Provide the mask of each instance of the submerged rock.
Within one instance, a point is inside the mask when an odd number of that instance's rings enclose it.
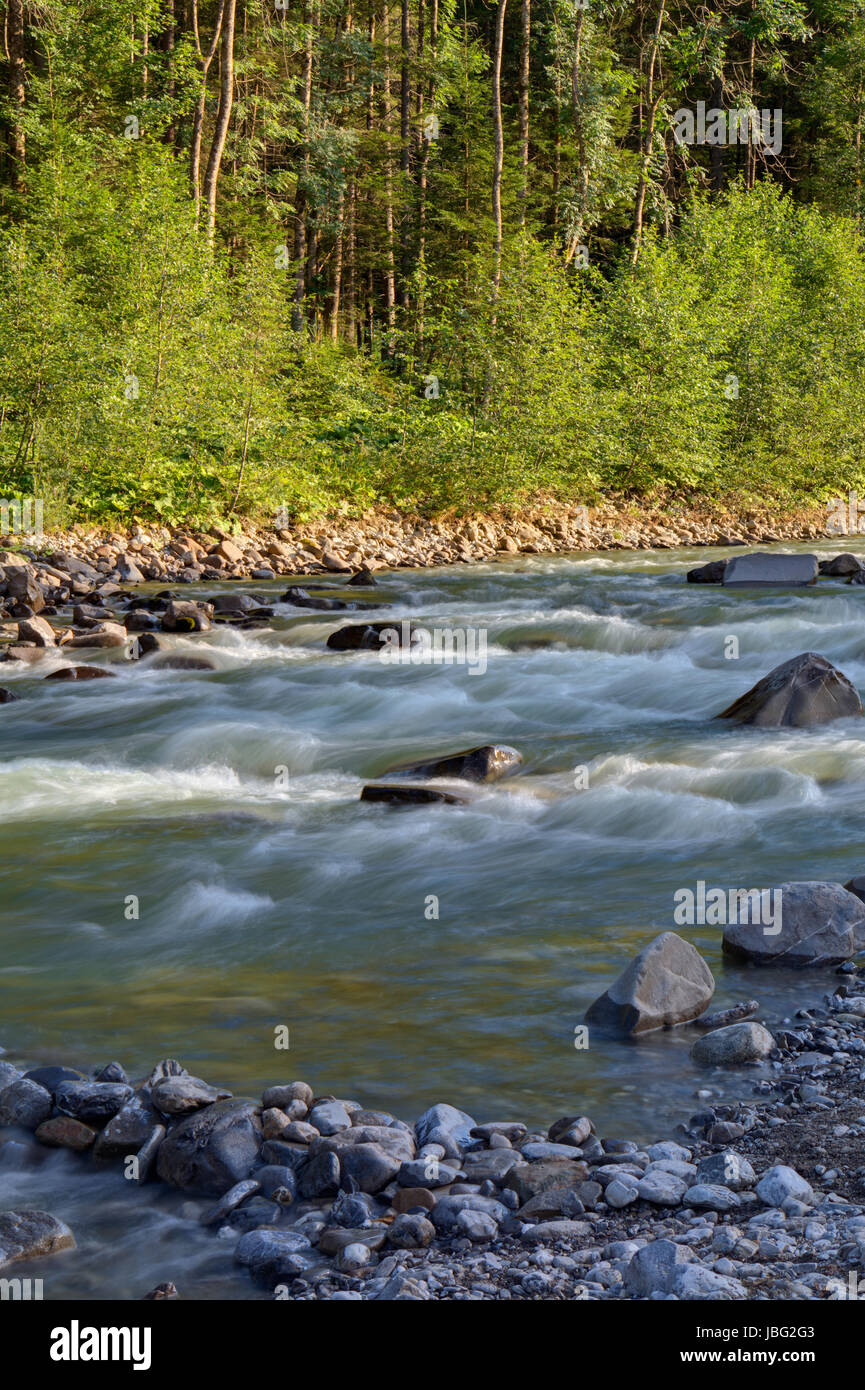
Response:
[[[848,959],[865,946],[865,903],[838,884],[815,881],[783,883],[778,890],[780,906],[772,923],[753,921],[728,923],[723,934],[723,950],[728,955],[762,965],[776,963],[797,966],[810,966],[838,964]]]
[[[86,665],[64,666],[46,675],[44,680],[81,681],[116,676],[116,673],[105,668]]]
[[[691,1021],[705,1010],[714,994],[715,982],[707,964],[693,946],[673,932],[664,932],[656,938],[639,953],[618,978],[586,1011],[586,1022],[631,1036]]]
[[[775,1045],[775,1040],[765,1027],[755,1022],[741,1022],[714,1030],[697,1040],[691,1049],[690,1056],[698,1064],[707,1066],[720,1065],[733,1065],[764,1058],[771,1052]]]
[[[396,621],[385,621],[372,624],[354,624],[339,629],[329,635],[325,644],[329,650],[342,652],[364,650],[380,651],[387,646],[392,647],[405,645],[404,638],[407,632],[409,645],[414,645],[415,634],[410,625],[404,625]],[[382,638],[385,632],[397,634],[396,640],[391,639],[387,642]]]
[[[728,563],[726,559],[712,561],[688,571],[686,577],[688,583],[713,584],[719,584],[723,583],[726,568]]]
[[[369,784],[363,787],[360,797],[360,801],[390,804],[414,805],[440,803],[459,805],[468,804],[469,798],[443,789],[409,785]]]
[[[846,676],[818,653],[805,652],[778,666],[714,718],[732,720],[741,724],[763,727],[806,727],[840,718],[863,715],[863,707],[858,692]]]
[[[480,783],[490,783],[515,772],[522,762],[522,756],[516,749],[505,745],[485,745],[429,761],[400,764],[385,770],[384,776],[452,777]]]

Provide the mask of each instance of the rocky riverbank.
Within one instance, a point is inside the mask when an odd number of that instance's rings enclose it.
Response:
[[[770,1025],[774,1044],[766,1060],[735,1072],[708,1071],[697,1092],[699,1107],[669,1138],[650,1145],[599,1134],[589,1116],[561,1116],[542,1132],[508,1117],[481,1122],[450,1104],[437,1104],[411,1123],[354,1101],[316,1094],[304,1081],[267,1086],[259,1099],[238,1098],[195,1077],[173,1059],[160,1062],[147,1077],[132,1082],[116,1061],[87,1074],[64,1066],[17,1067],[0,1061],[0,1170],[39,1164],[48,1148],[70,1150],[70,1178],[99,1164],[122,1164],[131,1183],[167,1184],[189,1195],[181,1214],[232,1246],[239,1278],[250,1278],[279,1299],[804,1300],[855,1298],[865,1253],[865,969],[848,961],[835,972],[834,986],[819,1004]],[[48,1212],[0,1213],[0,1268],[25,1276],[27,1256],[62,1257],[77,1235]],[[183,1297],[183,1289],[167,1283],[141,1297]],[[751,1092],[745,1099],[722,1099],[733,1089]]]
[[[313,574],[368,569],[435,566],[512,557],[519,554],[554,554],[582,550],[625,550],[769,543],[826,536],[826,508],[803,508],[782,514],[765,507],[719,506],[713,509],[672,504],[667,509],[608,503],[590,507],[548,502],[479,516],[433,519],[387,511],[371,511],[358,518],[296,524],[277,516],[272,524],[203,531],[183,527],[141,526],[113,529],[76,528],[13,542],[0,556],[0,565],[25,558],[42,560],[50,576],[52,564],[62,577],[84,565],[102,578],[119,584],[150,581],[191,582],[237,578],[268,579],[283,574]]]

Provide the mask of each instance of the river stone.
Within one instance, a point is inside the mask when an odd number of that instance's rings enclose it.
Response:
[[[326,648],[338,652],[368,650],[379,651],[387,645],[404,646],[403,637],[407,633],[410,646],[415,643],[415,631],[410,627],[404,628],[402,624],[392,620],[368,624],[355,624],[343,627],[330,634],[326,641]],[[398,635],[396,642],[383,638],[384,632],[394,632]]]
[[[516,749],[505,745],[484,745],[469,750],[426,761],[401,764],[387,768],[382,776],[451,777],[482,783],[490,783],[515,772],[522,763],[522,756]]]
[[[151,1129],[145,1141],[136,1154],[137,1164],[137,1180],[141,1185],[150,1180],[154,1174],[159,1151],[166,1135],[166,1128],[161,1124],[154,1124]]]
[[[361,790],[360,801],[365,802],[395,805],[417,805],[438,804],[459,805],[468,804],[468,798],[443,789],[407,784],[382,784],[366,784]]]
[[[457,1227],[457,1219],[460,1212],[466,1210],[482,1212],[492,1217],[498,1225],[508,1217],[508,1210],[500,1201],[475,1194],[457,1194],[439,1198],[431,1213],[431,1219],[438,1234],[452,1235]]]
[[[115,678],[117,673],[104,668],[90,665],[77,665],[73,666],[63,666],[47,674],[44,678],[45,680],[76,681],[82,681],[103,678]]]
[[[272,1287],[283,1278],[292,1278],[308,1265],[312,1253],[310,1241],[302,1232],[295,1230],[272,1230],[266,1228],[249,1231],[240,1238],[234,1252],[235,1261],[249,1269],[252,1276],[256,1281]]]
[[[436,1159],[415,1159],[401,1164],[397,1174],[397,1181],[401,1187],[424,1187],[433,1189],[448,1186],[459,1178],[459,1169],[447,1166]]]
[[[690,1021],[706,1009],[714,993],[715,983],[708,966],[694,946],[673,932],[663,932],[642,950],[603,995],[593,1002],[585,1016],[588,1023],[631,1036]]]
[[[162,1113],[170,1115],[183,1114],[231,1097],[231,1092],[221,1089],[214,1088],[199,1078],[188,1075],[180,1077],[172,1077],[161,1080],[154,1085],[151,1091],[151,1101],[154,1107]]]
[[[416,1121],[414,1127],[418,1145],[430,1143],[440,1143],[445,1150],[445,1157],[459,1157],[461,1149],[469,1146],[472,1140],[471,1132],[477,1122],[465,1112],[447,1103],[438,1103],[426,1110]]]
[[[114,1115],[99,1135],[94,1150],[94,1156],[98,1158],[115,1158],[136,1152],[147,1140],[156,1121],[156,1114],[140,1096],[135,1096]]]
[[[780,890],[780,932],[768,935],[766,926],[758,922],[729,923],[724,929],[723,951],[733,957],[759,964],[779,963],[796,966],[818,966],[842,963],[865,946],[865,903],[838,884],[816,881],[782,883]]]
[[[548,1189],[575,1188],[588,1179],[589,1171],[587,1163],[571,1159],[542,1160],[531,1163],[519,1163],[512,1168],[505,1179],[504,1187],[516,1193],[521,1205]]]
[[[572,1145],[531,1140],[520,1147],[519,1154],[523,1160],[534,1162],[539,1160],[560,1159],[570,1160],[581,1156],[581,1153],[577,1153]]]
[[[236,1183],[248,1177],[258,1155],[260,1136],[260,1120],[254,1102],[233,1099],[217,1102],[182,1119],[170,1133],[160,1147],[157,1166],[158,1176],[170,1185],[219,1197]]]
[[[133,1092],[131,1086],[115,1083],[85,1082],[63,1082],[55,1089],[55,1103],[60,1111],[75,1118],[98,1123],[110,1119],[132,1098]]]
[[[498,1222],[486,1212],[469,1209],[462,1209],[457,1215],[455,1228],[456,1234],[467,1238],[473,1243],[484,1243],[495,1239],[498,1234]]]
[[[711,1210],[717,1212],[726,1212],[739,1206],[740,1200],[736,1193],[726,1186],[704,1183],[698,1183],[686,1189],[684,1196],[684,1204],[696,1210]]]
[[[25,1077],[13,1082],[0,1093],[0,1125],[18,1125],[26,1129],[33,1131],[49,1117],[53,1108],[52,1096],[48,1090],[34,1081]]]
[[[392,1198],[392,1207],[398,1213],[410,1213],[414,1208],[422,1207],[426,1210],[431,1210],[436,1202],[436,1197],[433,1191],[426,1188],[399,1188]]]
[[[336,1152],[324,1150],[312,1155],[300,1169],[298,1175],[298,1192],[301,1198],[313,1198],[336,1194],[340,1181],[340,1160]]]
[[[810,651],[796,656],[774,668],[751,688],[715,717],[758,727],[806,727],[840,718],[863,715],[863,706],[857,691],[848,678],[821,655]]]
[[[673,1291],[680,1300],[700,1300],[725,1301],[748,1298],[749,1294],[745,1286],[736,1278],[724,1275],[699,1263],[693,1263],[687,1265],[678,1272],[673,1282]]]
[[[419,1214],[403,1213],[397,1215],[387,1231],[387,1243],[397,1249],[415,1249],[424,1248],[429,1245],[435,1235],[435,1228],[431,1221]]]
[[[213,610],[212,604],[192,601],[179,601],[171,600],[168,604],[161,620],[163,630],[173,632],[206,631],[210,629]]]
[[[201,1218],[201,1223],[208,1226],[219,1225],[248,1199],[260,1190],[260,1183],[255,1179],[246,1179],[230,1188],[220,1199],[216,1205],[204,1212]]]
[[[527,1134],[527,1126],[522,1122],[502,1121],[473,1126],[470,1132],[471,1137],[478,1138],[488,1141],[495,1135],[499,1134],[507,1138],[513,1143],[517,1142]]]
[[[664,1170],[654,1169],[637,1182],[637,1187],[639,1198],[655,1205],[668,1206],[675,1206],[681,1203],[687,1184],[682,1178]],[[605,1196],[609,1202],[609,1185]]]
[[[330,1150],[341,1154],[344,1150],[358,1145],[369,1144],[376,1145],[399,1162],[408,1161],[415,1157],[415,1147],[413,1137],[409,1131],[393,1127],[369,1126],[364,1125],[345,1129],[328,1136],[321,1136],[313,1140],[309,1145],[310,1153],[317,1153],[323,1150]]]
[[[8,1211],[0,1213],[0,1269],[16,1260],[51,1255],[61,1250],[75,1248],[75,1239],[68,1226],[47,1212],[33,1209],[18,1211]]]
[[[724,586],[737,585],[762,586],[767,585],[801,586],[815,583],[818,575],[818,561],[816,555],[804,554],[786,554],[759,552],[752,552],[729,558],[726,566],[723,580]]]
[[[254,1181],[264,1197],[272,1199],[277,1191],[285,1191],[291,1194],[292,1199],[296,1196],[298,1183],[298,1176],[293,1167],[288,1165],[272,1164],[267,1164],[256,1170],[248,1181]],[[287,1205],[287,1201],[282,1201],[281,1205]]]
[[[339,1131],[351,1128],[351,1120],[348,1112],[340,1101],[320,1101],[309,1111],[308,1122],[316,1128],[322,1136],[331,1136]]]
[[[564,1142],[577,1148],[589,1138],[593,1130],[592,1121],[586,1116],[569,1116],[560,1118],[550,1126],[547,1136],[551,1142]]]
[[[593,1228],[585,1221],[563,1219],[557,1220],[543,1221],[529,1227],[522,1232],[521,1239],[524,1243],[533,1244],[575,1239],[583,1240],[591,1233]]]
[[[36,1082],[50,1092],[53,1097],[58,1085],[68,1081],[85,1081],[89,1079],[86,1074],[74,1069],[57,1065],[52,1065],[43,1067],[31,1069],[24,1074],[26,1079]]]
[[[0,1060],[0,1092],[13,1083],[21,1079],[23,1075],[19,1069],[10,1063],[7,1063]]]
[[[605,1191],[605,1200],[609,1206],[615,1209],[622,1209],[639,1199],[639,1180],[633,1175],[623,1173],[615,1177],[607,1185]]]
[[[519,1152],[512,1149],[493,1149],[465,1153],[462,1160],[463,1170],[470,1181],[480,1183],[488,1180],[500,1187],[510,1171],[523,1161]]]
[[[395,1178],[400,1168],[400,1161],[384,1150],[380,1145],[372,1143],[340,1147],[339,1156],[341,1180],[353,1179],[360,1191],[371,1194],[379,1192]]]
[[[327,1227],[320,1235],[318,1249],[323,1255],[334,1255],[354,1243],[364,1244],[371,1250],[378,1250],[383,1246],[387,1238],[387,1228],[381,1224],[375,1227],[347,1229],[338,1227]]]
[[[314,1094],[311,1088],[305,1082],[296,1081],[286,1084],[269,1087],[262,1095],[262,1107],[267,1108],[275,1107],[287,1111],[293,1101],[299,1101],[303,1103],[308,1111],[313,1104]]]
[[[624,1284],[629,1291],[643,1297],[649,1297],[653,1292],[673,1293],[676,1278],[692,1257],[690,1249],[667,1239],[651,1241],[633,1255],[624,1273]]]
[[[577,1190],[570,1187],[560,1187],[556,1188],[547,1188],[519,1207],[520,1220],[553,1219],[563,1216],[571,1217],[584,1214],[585,1205],[576,1194]]]
[[[96,1138],[96,1131],[80,1121],[67,1116],[56,1116],[41,1123],[35,1131],[35,1138],[41,1143],[51,1147],[66,1148],[76,1152],[83,1152],[93,1145]]]
[[[359,1242],[354,1242],[346,1246],[337,1254],[336,1265],[338,1270],[342,1273],[352,1274],[370,1264],[372,1257],[372,1253],[368,1246]]]
[[[763,1025],[755,1022],[745,1022],[714,1030],[698,1039],[690,1050],[692,1061],[704,1066],[725,1065],[734,1065],[765,1058],[775,1046],[774,1038]]]
[[[661,1141],[650,1146],[647,1151],[648,1156],[651,1161],[672,1160],[689,1163],[692,1157],[691,1150],[673,1141]]]
[[[815,1195],[809,1183],[792,1168],[786,1165],[780,1164],[770,1167],[757,1184],[755,1190],[760,1200],[770,1207],[781,1207],[784,1202],[789,1199],[810,1205],[816,1201]]]
[[[724,1151],[708,1155],[701,1160],[697,1168],[697,1180],[699,1184],[707,1184],[727,1187],[734,1191],[750,1190],[756,1182],[756,1174],[748,1159],[730,1150]]]

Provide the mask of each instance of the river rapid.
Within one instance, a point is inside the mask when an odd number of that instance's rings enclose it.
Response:
[[[410,1119],[436,1100],[450,1100],[482,1120],[516,1118],[547,1125],[560,1114],[590,1114],[603,1134],[646,1140],[664,1136],[695,1107],[701,1085],[718,1097],[748,1089],[754,1071],[705,1079],[687,1057],[696,1032],[686,1027],[627,1043],[593,1037],[587,1050],[573,1045],[583,1011],[645,943],[671,927],[696,944],[716,974],[715,1008],[756,996],[767,1019],[789,1016],[832,983],[832,972],[757,971],[722,960],[720,926],[675,924],[674,893],[684,887],[769,887],[790,879],[846,880],[865,871],[865,725],[854,718],[809,731],[733,729],[711,718],[779,662],[807,649],[823,654],[865,690],[865,590],[828,579],[802,590],[733,590],[685,583],[688,567],[735,551],[702,549],[519,557],[504,563],[384,573],[370,614],[310,613],[282,605],[262,630],[216,629],[177,646],[211,657],[218,671],[157,671],[110,653],[118,679],[63,686],[11,665],[2,681],[22,699],[1,709],[0,794],[5,811],[0,922],[0,1041],[13,1063],[61,1062],[87,1069],[116,1057],[136,1077],[165,1055],[242,1096],[292,1078]],[[49,1297],[139,1297],[159,1279],[173,1279],[189,1297],[260,1297],[231,1267],[230,1248],[193,1220],[201,1205],[151,1187],[133,1192],[117,1170],[96,1170],[69,1154],[49,1153],[37,1169],[0,1168],[3,1205],[43,1205],[73,1226],[79,1250],[52,1263]],[[470,804],[397,809],[359,802],[362,785],[396,763],[488,742],[513,744],[525,759],[519,775],[480,790]],[[340,655],[324,649],[325,636],[346,622],[396,617],[429,627],[472,628],[486,634],[486,666],[385,664],[375,653]],[[828,556],[863,541],[785,547]],[[287,584],[246,586],[273,602]],[[184,599],[220,591],[212,585],[178,589]]]

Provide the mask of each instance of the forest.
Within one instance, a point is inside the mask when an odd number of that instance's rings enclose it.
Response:
[[[675,0],[18,0],[4,0],[0,104],[0,496],[44,498],[46,522],[148,520],[207,523],[283,511],[296,520],[384,506],[430,513],[477,510],[533,498],[768,499],[781,507],[865,486],[865,283],[862,170],[865,103],[865,0],[721,0],[712,6]]]

